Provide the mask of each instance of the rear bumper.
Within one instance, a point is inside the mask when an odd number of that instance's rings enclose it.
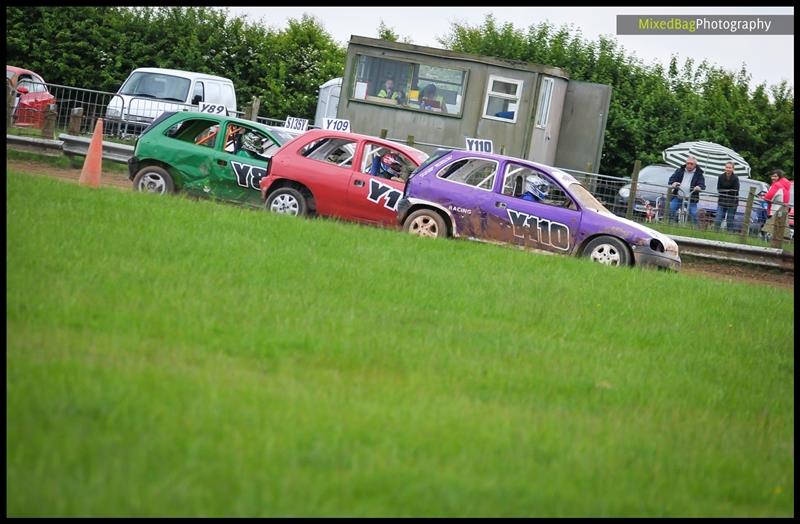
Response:
[[[399,200],[397,207],[397,219],[398,223],[402,225],[403,221],[404,221],[409,210],[412,204],[410,200],[406,198],[403,198]]]
[[[645,246],[638,246],[633,249],[633,254],[636,266],[661,268],[679,272],[681,265],[681,261],[679,256],[655,251]]]

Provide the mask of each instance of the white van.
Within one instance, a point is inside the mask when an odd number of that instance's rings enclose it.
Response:
[[[234,114],[237,109],[234,85],[230,79],[202,73],[160,68],[137,68],[129,76],[109,103],[106,112],[106,118],[109,122],[111,133],[117,130],[121,133],[138,133],[165,111],[197,110],[200,102],[224,105],[229,114]]]

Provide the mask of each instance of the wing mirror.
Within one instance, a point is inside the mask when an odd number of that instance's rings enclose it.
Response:
[[[198,94],[192,98],[192,105],[196,105],[200,103],[203,99],[202,95]]]

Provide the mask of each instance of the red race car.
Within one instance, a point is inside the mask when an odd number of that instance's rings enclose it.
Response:
[[[333,216],[355,221],[396,227],[396,210],[409,174],[428,158],[427,154],[412,147],[365,135],[325,130],[310,130],[284,145],[275,153],[270,162],[267,175],[260,180],[261,193],[267,209],[273,212],[294,215],[315,214],[325,216]]]
[[[7,78],[15,92],[14,126],[41,128],[43,125],[45,112],[50,104],[56,104],[56,98],[48,90],[42,77],[34,72],[29,70],[7,65]]]

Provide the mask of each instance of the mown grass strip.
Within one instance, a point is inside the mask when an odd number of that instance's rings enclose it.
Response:
[[[793,515],[794,304],[791,292],[682,274],[600,267],[579,259],[543,255],[464,241],[425,241],[396,232],[322,220],[301,220],[209,202],[84,187],[11,172],[7,179],[7,515],[130,515],[587,516]]]

